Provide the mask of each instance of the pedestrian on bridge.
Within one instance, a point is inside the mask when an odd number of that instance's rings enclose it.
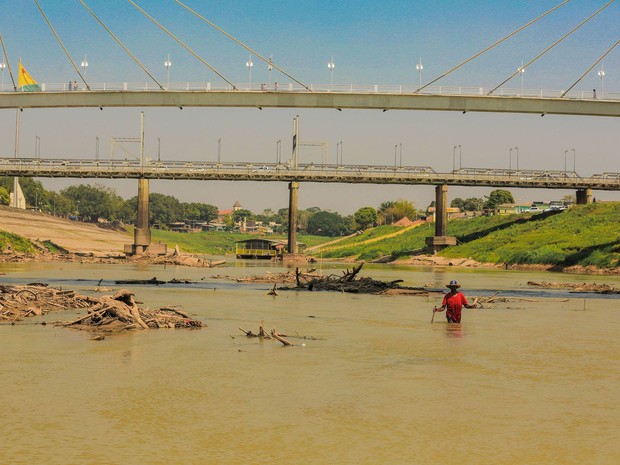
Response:
[[[451,291],[444,296],[441,307],[435,307],[433,312],[441,312],[446,310],[446,316],[448,323],[461,323],[461,313],[462,307],[469,308],[477,308],[477,299],[474,300],[473,304],[469,304],[465,295],[458,290],[461,286],[453,279],[447,286]]]

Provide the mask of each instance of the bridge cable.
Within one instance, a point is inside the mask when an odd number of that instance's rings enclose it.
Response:
[[[561,98],[564,98],[567,93],[586,76],[589,72],[609,54],[614,48],[620,44],[620,39],[619,39],[595,62],[591,66],[566,90],[561,92]]]
[[[61,47],[67,56],[75,70],[77,72],[85,86],[90,91],[91,89],[89,85],[86,81],[84,76],[81,74],[77,65],[74,61],[58,35],[55,30],[48,18],[40,6],[37,0],[33,0],[47,24],[50,29]]]
[[[580,23],[559,39],[546,49],[540,53],[526,64],[517,69],[516,71],[501,83],[489,92],[487,95],[491,95],[492,93],[511,79],[534,62],[540,58],[546,53],[565,39],[606,8],[616,0],[611,0],[604,5],[595,12]]]
[[[134,61],[135,63],[139,65],[144,72],[159,86],[160,90],[165,90],[164,88],[146,68],[125,46],[105,25],[89,7],[85,3],[83,0],[80,0],[80,2],[84,7],[95,19],[110,35],[125,51]]]
[[[207,62],[196,53],[173,34],[147,13],[140,7],[131,0],[128,0],[135,8],[139,10],[142,14],[148,18],[158,26],[166,33],[176,41],[212,71],[225,81],[231,86],[232,86],[233,90],[237,90],[236,86],[230,81],[215,69],[212,65]]]
[[[2,40],[2,36],[0,33],[0,42],[2,46],[4,57],[4,58],[9,69],[9,74],[11,78],[12,84],[13,82],[14,91],[17,92],[17,88],[11,68],[10,64],[3,39]]]
[[[207,19],[178,0],[175,0],[179,5],[183,7],[191,13],[217,30],[221,32],[229,38],[237,43],[269,65],[272,66],[297,83],[304,87],[308,91],[312,92],[312,89],[279,67],[270,60],[243,43]]]
[[[554,7],[528,23],[512,32],[506,36],[469,58],[433,80],[421,87],[417,89],[414,93],[419,93],[423,89],[434,83],[466,64],[498,45],[509,38],[513,36],[564,5],[571,0],[565,0]]]

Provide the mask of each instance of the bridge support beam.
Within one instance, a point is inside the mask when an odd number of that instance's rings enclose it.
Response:
[[[288,223],[288,243],[287,245],[289,254],[297,254],[298,252],[296,236],[298,203],[298,196],[299,182],[295,181],[289,182],[289,200]]]
[[[448,186],[444,184],[435,187],[436,200],[435,201],[435,237],[426,237],[426,245],[435,253],[451,245],[456,245],[456,238],[452,237],[446,236],[447,228],[447,196]]]
[[[585,189],[578,189],[576,192],[576,203],[579,204],[587,204],[592,203],[593,200],[592,189],[587,188]]]

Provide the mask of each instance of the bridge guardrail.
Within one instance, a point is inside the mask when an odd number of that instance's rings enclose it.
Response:
[[[238,84],[236,90],[228,84],[224,85],[210,82],[191,82],[172,82],[164,87],[163,92],[188,91],[206,92],[213,91],[227,91],[234,92],[238,91],[265,92],[309,92],[306,88],[296,83],[280,83],[276,88],[273,84],[268,86],[264,83]],[[565,90],[541,89],[500,88],[494,92],[492,96],[507,97],[540,98],[559,98],[583,100],[620,100],[620,92],[610,91],[600,92],[597,96],[590,90],[572,90],[564,95]],[[396,85],[374,84],[312,84],[308,85],[312,92],[347,93],[415,94],[419,86],[412,84]],[[120,92],[163,91],[155,82],[89,82],[90,91],[105,92]],[[478,86],[429,86],[420,91],[420,95],[427,95],[486,96],[491,89]],[[77,90],[73,90],[73,84],[65,83],[41,83],[42,92],[89,92],[84,83],[77,83]],[[0,93],[14,93],[13,87],[5,83],[4,87],[0,89]]]

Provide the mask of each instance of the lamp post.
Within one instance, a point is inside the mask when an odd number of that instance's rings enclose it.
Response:
[[[342,141],[341,141],[337,143],[337,150],[336,159],[337,157],[336,163],[338,166],[339,153],[340,151],[340,165],[342,165]]]
[[[172,64],[170,59],[170,55],[168,54],[167,58],[164,63],[164,65],[167,71],[167,90],[169,89],[170,79],[170,68]]]
[[[576,151],[573,147],[573,149],[571,149],[573,153],[573,172],[576,173]]]
[[[40,157],[40,138],[37,134],[35,137],[35,159],[39,159]]]
[[[399,143],[400,154],[399,165],[402,169],[402,153],[403,155],[402,143]]]
[[[565,154],[564,167],[564,177],[568,176],[567,175],[566,173],[567,171],[567,158],[568,150],[569,149],[565,150]]]
[[[462,167],[462,146],[460,145],[458,145],[459,151],[459,171]]]
[[[158,137],[157,140],[157,159],[159,163],[161,161],[160,157],[161,151],[160,137]]]
[[[455,146],[457,145],[453,146],[453,171],[452,169],[453,173],[456,169],[455,166],[455,155],[457,146]]]
[[[395,145],[394,160],[394,169],[396,169],[397,165],[397,154],[398,144]]]
[[[334,60],[332,54],[330,62],[329,61],[327,65],[329,72],[330,70],[330,91],[333,91],[333,73],[335,66]]]
[[[423,86],[421,85],[422,79],[422,75],[423,65],[421,61],[421,56],[418,64],[416,64],[416,68],[418,72],[419,76],[419,85],[418,89],[419,89]]]
[[[514,148],[516,152],[516,169],[518,172],[519,168],[519,150],[518,146]]]
[[[85,53],[84,59],[81,63],[81,67],[83,68],[83,75],[85,81],[86,79],[86,71],[89,65],[88,61],[87,60],[87,56]]]
[[[281,140],[278,140],[276,143],[276,163],[278,163],[279,165],[281,158]]]
[[[509,171],[513,170],[512,169],[512,151],[513,149],[512,146],[509,150]]]
[[[220,137],[218,140],[218,150],[217,161],[219,165],[221,161],[221,154],[222,140]]]
[[[602,69],[598,71],[598,76],[600,77],[601,81],[601,90],[600,95],[602,100],[604,97],[604,82],[605,72],[603,68],[600,68]]]
[[[520,75],[521,81],[521,91],[520,96],[523,96],[524,90],[524,75],[525,69],[523,66],[523,62],[521,66],[521,67],[518,68],[518,71]]]
[[[268,86],[270,89],[271,85],[271,77],[272,67],[273,69],[272,62],[273,58],[270,54],[269,58],[268,71]]]
[[[2,79],[1,83],[0,92],[4,90],[4,71],[6,67],[6,63],[4,62],[0,62],[0,68],[2,71]]]
[[[99,161],[99,138],[100,137],[96,136],[96,145],[95,156],[95,160]]]
[[[249,59],[246,63],[246,67],[248,68],[249,76],[249,88],[251,91],[252,85],[252,79],[251,75],[252,73],[253,61],[251,55]]]

